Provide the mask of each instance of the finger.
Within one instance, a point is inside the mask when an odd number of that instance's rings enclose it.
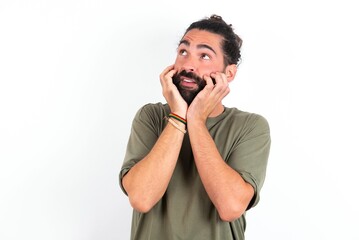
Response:
[[[207,75],[204,75],[203,78],[206,82],[206,87],[212,89],[213,89],[214,85],[213,81],[211,77]]]
[[[220,72],[218,72],[210,74],[216,79],[216,85],[215,85],[217,90],[221,91],[225,90],[228,86],[228,82],[227,78],[225,74]]]
[[[162,78],[164,79],[160,81],[163,81],[163,84],[167,84],[167,86],[172,85],[173,83],[173,79],[172,79],[176,71],[177,70],[171,70]]]
[[[214,72],[216,73],[212,73],[211,76],[212,77],[216,79],[216,84],[211,94],[216,102],[218,102],[222,100],[229,92],[228,82],[227,78],[225,74],[220,72]]]
[[[172,78],[177,71],[172,67],[175,65],[172,65],[168,67],[161,73],[160,77],[161,83],[162,85],[166,83],[166,84],[171,83],[172,83]]]
[[[169,71],[166,75],[167,78],[171,78],[172,80],[172,78],[177,71],[178,70],[173,69]]]
[[[161,80],[163,78],[164,78],[165,75],[170,71],[174,69],[174,64],[173,64],[169,66],[164,69],[160,75]]]
[[[222,73],[218,72],[213,72],[215,73],[211,73],[211,77],[215,79],[216,81],[216,86],[217,84],[222,85],[223,83],[223,77]]]

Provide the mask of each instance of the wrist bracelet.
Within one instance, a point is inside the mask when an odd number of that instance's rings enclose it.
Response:
[[[186,125],[187,123],[186,119],[185,119],[180,116],[176,114],[171,112],[169,115],[169,118],[173,118],[177,120]]]
[[[170,118],[167,118],[168,122],[172,124],[170,125],[172,125],[184,134],[186,134],[186,130],[183,129],[176,123]]]

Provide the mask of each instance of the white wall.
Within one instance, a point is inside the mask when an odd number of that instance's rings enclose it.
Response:
[[[357,108],[359,39],[357,25],[359,18],[353,1],[346,0],[338,1],[210,1],[134,1],[127,3],[120,1],[40,1],[1,0],[0,5],[0,239],[104,240],[129,239],[131,209],[127,199],[118,186],[118,173],[121,166],[133,115],[142,104],[163,100],[158,76],[165,67],[173,63],[177,44],[188,24],[212,13],[220,14],[233,25],[244,40],[243,57],[236,80],[231,85],[231,93],[225,100],[225,104],[261,114],[267,118],[271,126],[273,140],[266,181],[259,205],[248,213],[247,239],[273,239],[277,240],[302,239],[358,239],[357,222],[359,197],[357,184],[359,120]]]

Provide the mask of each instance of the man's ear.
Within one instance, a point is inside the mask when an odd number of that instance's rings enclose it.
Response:
[[[225,72],[228,82],[231,82],[235,77],[237,70],[237,66],[234,64],[230,64],[232,65],[228,65],[225,69]]]

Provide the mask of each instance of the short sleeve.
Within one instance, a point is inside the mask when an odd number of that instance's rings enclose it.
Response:
[[[132,122],[132,126],[122,167],[119,175],[119,179],[120,187],[127,196],[127,194],[122,184],[122,179],[131,168],[148,154],[153,147],[162,131],[164,126],[164,122],[163,120],[166,113],[161,109],[159,104],[147,104],[138,110]]]
[[[245,181],[252,185],[254,189],[254,195],[247,209],[247,210],[255,206],[259,202],[260,194],[259,194],[264,182],[269,154],[271,142],[269,125],[266,119],[262,116],[253,114],[250,119],[246,121],[246,125],[243,131],[242,135],[236,143],[232,152],[229,157],[227,163],[240,174]]]

